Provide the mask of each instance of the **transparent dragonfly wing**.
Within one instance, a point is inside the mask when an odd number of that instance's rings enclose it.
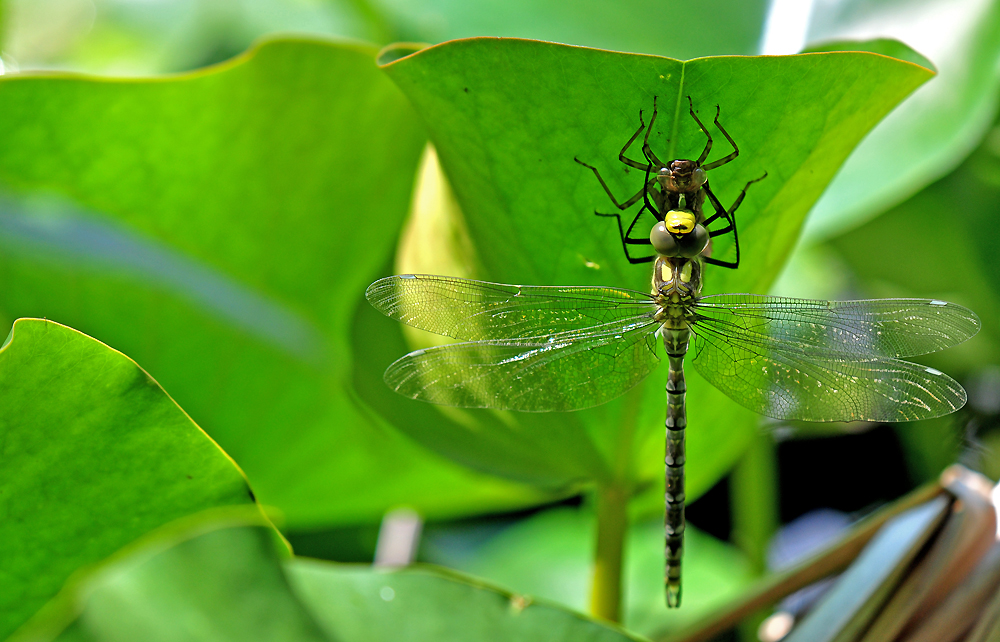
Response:
[[[379,279],[367,289],[366,296],[373,306],[387,316],[420,329],[466,341],[541,338],[560,333],[629,320],[639,315],[655,313],[656,307],[651,296],[637,291],[604,287],[523,286],[501,284],[432,275],[398,275]]]
[[[839,301],[810,300],[745,294],[704,296],[696,305],[697,315],[707,317],[718,330],[735,338],[759,335],[788,344],[789,348],[813,351],[820,350],[824,355],[867,358],[882,357],[899,358],[931,353],[960,344],[975,335],[980,327],[979,319],[972,311],[957,304],[927,299],[886,299]]]
[[[950,413],[965,405],[966,393],[957,382],[936,370],[894,358],[921,354],[958,344],[976,333],[979,323],[974,314],[960,306],[927,300],[815,301],[744,295],[723,295],[695,305],[693,365],[701,375],[740,404],[768,417],[814,421],[849,421],[858,420],[896,422],[932,418]]]
[[[650,315],[643,315],[626,323],[616,322],[581,331],[559,333],[542,339],[518,339],[468,342],[415,351],[392,363],[383,375],[387,384],[402,395],[428,402],[461,407],[488,408],[534,412],[578,410],[602,404],[624,394],[655,369],[659,362],[655,352],[657,324]]]

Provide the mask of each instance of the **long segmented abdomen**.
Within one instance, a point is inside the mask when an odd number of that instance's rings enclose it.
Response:
[[[666,430],[665,449],[665,514],[664,519],[665,541],[665,582],[667,606],[673,608],[679,607],[681,599],[681,566],[685,525],[685,495],[684,478],[686,411],[685,402],[686,386],[683,369],[683,360],[688,348],[690,329],[671,330],[663,329],[663,338],[669,361],[668,381],[666,385],[667,407],[665,426]]]

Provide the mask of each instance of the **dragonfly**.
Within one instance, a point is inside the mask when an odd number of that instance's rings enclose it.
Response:
[[[647,129],[641,109],[639,113],[640,126],[620,151],[618,158],[624,165],[645,171],[644,185],[636,194],[622,202],[618,201],[597,168],[574,157],[576,162],[592,171],[615,206],[623,212],[642,200],[643,205],[625,230],[620,215],[595,212],[598,216],[615,218],[626,259],[632,264],[654,262],[656,255],[633,257],[628,246],[650,245],[649,238],[633,236],[633,231],[643,214],[648,212],[658,221],[664,222],[667,212],[685,208],[696,213],[698,222],[706,228],[720,218],[725,219],[727,226],[707,232],[710,238],[730,233],[734,236],[735,260],[730,262],[704,255],[703,261],[711,265],[736,269],[740,261],[740,249],[735,213],[745,198],[747,188],[767,177],[767,173],[747,183],[730,208],[725,208],[709,186],[707,172],[735,160],[739,155],[739,147],[719,121],[720,106],[716,106],[715,125],[733,147],[732,153],[709,163],[705,163],[713,147],[713,138],[694,110],[692,97],[688,96],[689,114],[707,138],[705,146],[697,159],[676,159],[666,163],[658,158],[648,142],[657,116],[657,97],[654,95],[652,115]],[[646,163],[626,157],[626,152],[645,129],[642,151]],[[706,196],[716,212],[706,220],[702,214]],[[671,229],[675,234],[687,234],[685,230]],[[655,175],[651,177],[654,168],[658,168]]]
[[[450,406],[536,412],[579,410],[605,403],[629,391],[658,367],[657,345],[662,342],[667,361],[665,440],[665,588],[668,607],[680,606],[685,494],[684,481],[686,416],[684,359],[691,352],[693,368],[735,402],[762,415],[783,420],[901,422],[937,417],[959,410],[966,402],[965,390],[955,380],[938,370],[904,360],[955,346],[974,336],[981,325],[975,313],[960,305],[932,299],[892,299],[828,301],[745,294],[702,295],[704,260],[699,242],[691,242],[688,236],[707,238],[695,212],[689,209],[668,211],[665,217],[690,231],[675,234],[658,220],[649,237],[655,252],[650,293],[613,287],[513,285],[442,276],[405,274],[381,278],[369,286],[365,296],[376,309],[393,319],[461,342],[411,352],[389,365],[383,377],[388,386],[405,397]]]

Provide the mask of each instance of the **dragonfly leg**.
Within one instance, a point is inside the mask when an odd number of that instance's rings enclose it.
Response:
[[[706,145],[696,161],[697,166],[701,167],[704,162],[707,158],[713,146],[713,140],[707,129],[697,116],[693,107],[693,102],[690,96],[688,96],[689,104],[689,113],[698,125],[702,132],[706,135],[707,139]],[[718,113],[716,117],[717,120]],[[708,169],[707,167],[703,169]]]
[[[707,227],[720,218],[725,218],[729,225],[723,229],[713,231],[711,235],[714,237],[729,232],[734,225],[730,218],[729,214],[715,195],[711,189],[707,181],[702,186],[702,192],[709,200],[715,210],[715,214],[704,220],[703,224]]]
[[[656,182],[655,177],[645,183],[642,189],[623,203],[619,203],[614,195],[601,176],[597,168],[585,163],[574,156],[574,160],[579,164],[593,171],[594,175],[596,176],[604,190],[617,208],[624,211],[639,201]],[[646,169],[646,165],[641,168]]]
[[[656,178],[650,179],[652,164],[646,169],[645,186],[643,193],[644,209],[651,211],[657,220],[663,220],[665,211],[662,207],[664,200],[664,194],[658,190],[652,189],[656,182]],[[654,207],[650,200],[651,194],[659,207]],[[633,225],[636,223],[633,220]]]
[[[662,220],[662,215],[657,215],[658,211],[650,200],[651,193],[654,201],[660,206],[665,199],[662,194],[653,188],[656,182],[655,176],[651,180],[650,176],[652,165],[646,166],[646,173],[645,182],[642,190],[624,203],[619,203],[605,183],[596,168],[574,158],[576,162],[592,170],[616,207],[623,211],[637,202],[641,196],[644,204],[629,225],[627,231],[623,229],[620,214],[606,214],[595,211],[595,215],[606,217],[614,217],[617,222],[620,237],[625,255],[630,264],[648,263],[655,260],[655,255],[644,257],[634,257],[629,253],[628,245],[651,245],[649,238],[637,238],[631,237],[632,231],[644,212],[648,210],[657,220]]]
[[[650,162],[644,163],[627,158],[625,154],[628,149],[633,143],[645,128],[645,124],[642,115],[642,111],[640,108],[639,113],[640,126],[623,147],[620,152],[619,156],[619,160],[623,163],[631,167],[638,169],[647,170]]]
[[[705,221],[706,226],[720,217],[724,217],[728,221],[728,225],[724,228],[710,232],[708,236],[713,237],[732,232],[734,240],[736,259],[732,262],[705,257],[704,261],[709,264],[735,269],[739,266],[740,258],[740,249],[735,216],[735,212],[744,200],[747,189],[753,184],[762,180],[768,176],[766,171],[761,177],[748,181],[731,207],[727,210],[723,207],[709,187],[707,181],[703,186],[705,192],[717,213]]]
[[[651,164],[654,164],[658,167],[666,167],[668,164],[657,158],[650,146],[648,140],[649,136],[653,129],[653,127],[657,114],[657,108],[656,104],[658,98],[654,95],[652,116],[644,138],[642,150],[645,157]]]
[[[727,233],[733,234],[736,256],[735,261],[725,261],[709,257],[703,257],[704,261],[709,264],[732,269],[738,268],[740,260],[740,249],[735,217],[723,207],[706,182],[703,186],[704,193],[707,195],[714,208],[717,212],[705,221],[706,227],[722,216],[728,223],[727,227],[709,232],[710,239]]]
[[[737,158],[739,154],[739,150],[737,145],[733,139],[719,122],[720,107],[717,104],[717,112],[714,121],[714,123],[727,140],[732,146],[734,150],[732,153],[722,158],[703,166],[706,171],[719,167]]]
[[[764,180],[768,175],[766,170],[763,175],[755,179],[748,181],[732,206],[728,209],[729,218],[732,218],[736,210],[740,205],[744,199],[746,194],[746,190],[753,184]]]
[[[613,217],[616,219],[624,253],[630,264],[636,264],[652,262],[656,257],[655,255],[646,257],[632,257],[628,248],[629,245],[651,245],[649,238],[634,238],[630,236],[631,232],[646,208],[645,207],[639,211],[626,231],[624,229],[622,225],[620,215],[616,213],[604,214],[606,213],[595,212],[595,215],[603,217]]]

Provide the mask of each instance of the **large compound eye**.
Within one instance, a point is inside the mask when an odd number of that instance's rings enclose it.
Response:
[[[654,249],[658,254],[669,257],[673,257],[677,256],[680,249],[677,241],[671,233],[667,229],[663,222],[657,222],[650,232],[650,241]]]
[[[688,258],[693,258],[701,254],[707,247],[709,240],[709,233],[703,225],[697,224],[693,231],[677,238],[676,242],[678,247],[677,256]]]

